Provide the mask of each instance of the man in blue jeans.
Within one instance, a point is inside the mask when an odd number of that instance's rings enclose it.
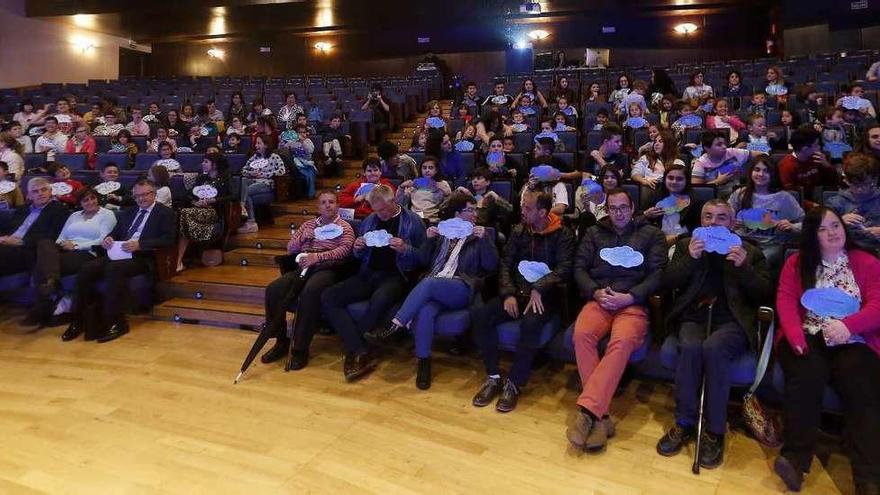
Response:
[[[354,243],[354,256],[362,263],[356,275],[325,290],[321,299],[326,318],[343,340],[345,352],[344,375],[347,381],[352,381],[370,372],[378,364],[364,342],[363,335],[366,331],[373,329],[404,294],[413,273],[423,267],[420,249],[426,238],[424,223],[416,214],[399,206],[395,201],[393,189],[386,185],[378,185],[369,192],[366,199],[373,211],[360,225],[359,236]],[[392,236],[387,247],[368,247],[364,236],[367,232],[385,230]],[[347,311],[347,305],[369,299],[369,306],[365,314],[356,322]]]
[[[571,231],[562,225],[560,218],[552,212],[553,194],[528,192],[521,199],[521,213],[522,223],[514,227],[505,248],[499,270],[499,296],[474,311],[472,319],[475,338],[482,352],[487,374],[487,378],[473,399],[473,406],[484,407],[499,397],[495,409],[500,412],[511,412],[516,406],[520,390],[528,382],[534,358],[539,346],[542,329],[559,311],[562,292],[559,288],[571,277],[575,242]],[[502,381],[500,371],[499,340],[497,326],[511,320],[521,320],[520,336],[515,357],[507,379]],[[520,269],[520,262],[540,263],[544,265],[538,270]]]

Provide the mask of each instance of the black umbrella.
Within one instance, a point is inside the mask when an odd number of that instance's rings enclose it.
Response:
[[[270,329],[273,327],[267,323],[264,323],[258,336],[242,364],[240,371],[233,382],[237,384],[245,372],[252,363],[256,356],[263,348],[270,338]]]

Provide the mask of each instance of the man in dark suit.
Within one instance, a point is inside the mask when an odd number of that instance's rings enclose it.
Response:
[[[38,244],[47,243],[54,244],[69,214],[69,210],[64,204],[52,200],[51,184],[45,178],[37,177],[28,181],[27,190],[28,204],[17,208],[11,220],[0,239],[0,276],[10,275],[23,272],[30,272],[36,263]],[[38,314],[32,311],[20,324],[27,326],[36,325],[39,321]],[[46,297],[44,288],[40,287],[39,297]]]
[[[87,337],[94,334],[99,343],[108,342],[128,333],[129,327],[123,310],[129,293],[128,286],[130,277],[155,272],[155,250],[174,245],[176,240],[176,216],[173,210],[156,201],[156,185],[148,179],[140,179],[132,190],[136,206],[122,212],[113,231],[102,243],[103,248],[108,251],[108,256],[98,258],[85,264],[78,273],[74,298],[74,320],[62,336],[63,341],[75,340],[85,329],[87,307],[96,305],[103,306],[103,320],[92,317],[92,325],[99,328],[88,328]],[[107,282],[102,300],[95,288],[101,279]]]

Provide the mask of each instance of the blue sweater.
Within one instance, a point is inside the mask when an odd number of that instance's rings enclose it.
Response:
[[[401,208],[399,229],[397,237],[401,238],[406,244],[406,250],[402,253],[397,254],[396,259],[397,268],[405,277],[408,272],[419,270],[423,265],[419,250],[426,239],[424,222],[416,214],[409,210]],[[372,213],[361,222],[358,235],[362,236],[366,233],[376,229],[379,220],[376,213]],[[368,247],[362,250],[354,252],[354,256],[361,261],[361,271],[369,270],[369,262],[372,248]]]

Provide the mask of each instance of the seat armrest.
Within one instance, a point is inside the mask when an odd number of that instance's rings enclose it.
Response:
[[[156,267],[156,277],[158,281],[162,281],[167,280],[174,276],[176,272],[176,268],[177,250],[176,246],[170,246],[161,248],[155,250],[154,256]]]

